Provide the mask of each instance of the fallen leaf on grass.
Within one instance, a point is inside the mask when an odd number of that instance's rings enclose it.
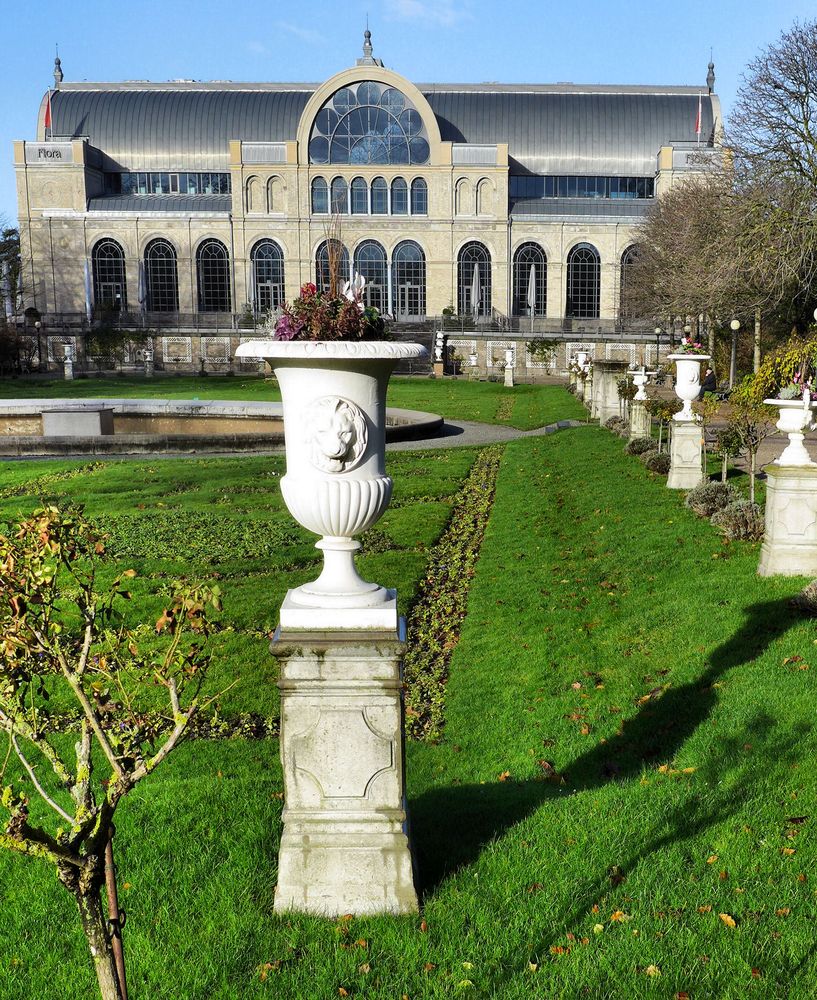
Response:
[[[363,963],[358,967],[358,971],[363,974],[368,974],[370,971],[370,963]]]
[[[424,964],[423,969],[424,972],[428,972],[433,971],[436,967],[435,963],[428,962]]]
[[[617,910],[612,913],[611,918],[610,917],[611,922],[624,922],[632,918],[628,914],[621,910]]]
[[[420,924],[420,930],[422,933],[426,933],[428,929],[428,927],[427,922],[423,919]]]
[[[784,847],[781,849],[781,853],[786,856],[790,856],[795,854],[796,850],[794,848]]]
[[[698,913],[709,913],[712,909],[712,905],[704,905],[698,907]]]
[[[348,997],[349,995],[348,991],[344,988],[339,986],[338,991],[338,995],[342,997]]]
[[[762,978],[762,971],[756,967],[751,968],[751,974],[753,978]]]
[[[707,859],[707,864],[711,864],[715,863],[718,859],[718,855],[716,854],[711,854]]]
[[[719,913],[719,917],[723,923],[727,926],[731,928],[736,928],[736,921],[734,917],[727,913]]]
[[[690,994],[686,991],[682,991],[674,994],[674,1000],[689,1000]]]
[[[781,917],[788,917],[791,911],[789,907],[784,907],[776,909],[776,916]]]
[[[661,976],[661,971],[659,966],[653,965],[648,965],[645,970],[646,975],[653,977],[657,977]]]
[[[500,773],[497,777],[498,782],[504,782],[511,777],[511,772],[507,770]]]
[[[538,963],[535,963],[529,960],[528,965],[528,970],[533,973],[537,971],[538,969]]]

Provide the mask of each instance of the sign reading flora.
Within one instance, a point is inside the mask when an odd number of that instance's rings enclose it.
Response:
[[[72,142],[45,142],[41,143],[25,142],[25,160],[26,164],[46,163],[50,165],[58,163],[74,163]]]

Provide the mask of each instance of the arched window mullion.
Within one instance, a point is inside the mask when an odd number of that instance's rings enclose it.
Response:
[[[590,244],[583,243],[573,247],[567,257],[567,285],[566,316],[582,319],[598,319],[600,314],[600,257],[597,249]]]
[[[473,314],[475,309],[474,296],[478,294],[477,316],[490,316],[492,308],[492,289],[491,258],[487,247],[475,240],[463,246],[458,255],[458,311],[461,316]],[[475,282],[475,272],[478,268],[478,276]]]
[[[145,248],[144,263],[147,298],[147,309],[152,312],[170,313],[178,312],[178,276],[177,257],[175,249],[169,241],[163,238],[158,238],[150,242]]]
[[[513,259],[513,313],[518,316],[530,316],[529,294],[531,266],[535,268],[535,297],[534,316],[545,316],[547,304],[547,258],[541,247],[537,243],[529,242],[518,246]]]
[[[94,305],[115,312],[123,312],[127,310],[127,291],[124,250],[120,244],[112,239],[102,239],[92,249],[92,260],[94,295]]]
[[[255,244],[250,254],[253,280],[253,307],[256,312],[271,312],[277,310],[284,302],[284,262],[283,253],[279,245],[272,240],[264,239]]]
[[[198,290],[198,303],[200,312],[231,312],[231,297],[229,263],[229,256],[226,246],[217,239],[206,239],[199,247],[196,254]]]
[[[398,244],[392,253],[392,263],[393,311],[398,320],[406,321],[424,319],[426,309],[426,265],[425,256],[420,246],[413,241],[406,240]]]

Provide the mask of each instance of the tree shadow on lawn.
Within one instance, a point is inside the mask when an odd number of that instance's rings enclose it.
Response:
[[[412,832],[422,892],[427,897],[440,882],[462,866],[474,863],[484,846],[536,811],[545,800],[565,799],[565,792],[592,790],[615,780],[622,781],[639,777],[646,762],[670,761],[711,712],[717,701],[716,681],[730,669],[752,661],[802,617],[783,599],[753,605],[746,609],[746,621],[734,636],[713,651],[706,671],[692,682],[668,690],[660,697],[644,704],[633,718],[624,721],[618,734],[579,757],[564,770],[565,786],[546,780],[438,787],[423,793],[410,802]],[[652,851],[692,837],[737,809],[752,782],[750,773],[729,790],[711,809],[684,806],[674,815],[660,819],[662,831],[669,824],[669,832],[648,843],[644,830],[638,832],[639,850],[630,865]],[[738,765],[740,748],[724,746],[724,752],[711,765],[722,779]],[[751,736],[755,743],[773,726],[773,720],[763,714],[752,721]],[[774,746],[776,760],[796,751],[794,747]],[[606,872],[597,881],[603,885],[607,877]]]

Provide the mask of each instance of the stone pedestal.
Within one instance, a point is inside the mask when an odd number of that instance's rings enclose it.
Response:
[[[766,467],[767,481],[766,487],[765,532],[758,570],[759,575],[817,576],[817,466],[791,466],[772,463]]]
[[[279,630],[270,648],[280,664],[281,720],[280,750],[283,768],[285,804],[274,912],[299,911],[323,916],[414,913],[419,909],[406,827],[401,659],[404,647],[404,622],[399,631],[371,630],[352,632]]]
[[[442,378],[444,373],[444,363],[441,361],[435,361],[433,365],[433,373],[436,378]]]
[[[512,366],[506,365],[504,372],[504,386],[510,388],[514,387],[514,370]]]
[[[673,421],[670,449],[671,463],[667,484],[667,488],[688,490],[697,486],[703,481],[702,462],[702,428],[697,422]]]
[[[592,371],[589,371],[586,375],[584,381],[584,389],[583,402],[586,408],[592,411],[593,393],[593,380]]]
[[[635,399],[631,402],[630,409],[629,441],[638,438],[650,437],[651,433],[651,418],[642,401]]]
[[[63,363],[64,365],[64,380],[74,380],[73,361],[66,358]]]
[[[617,383],[627,371],[628,363],[624,361],[593,361],[593,383],[591,413],[591,418],[599,420],[602,425],[611,417],[620,415],[620,400],[618,392]]]

